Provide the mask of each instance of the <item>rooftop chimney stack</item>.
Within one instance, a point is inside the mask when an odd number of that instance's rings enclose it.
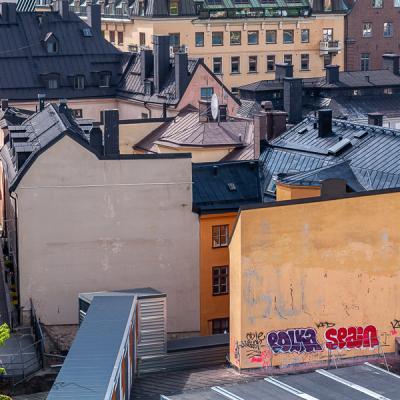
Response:
[[[8,108],[9,104],[8,103],[8,99],[1,99],[1,110],[4,111]]]
[[[38,94],[39,107],[39,111],[43,111],[43,110],[45,106],[45,101],[46,95],[44,94]]]
[[[329,84],[335,84],[339,82],[340,81],[339,68],[340,68],[339,65],[330,65],[326,66],[326,83]]]
[[[146,79],[147,79],[152,75],[153,67],[153,54],[152,50],[148,49],[142,49],[140,53],[141,61],[141,78],[143,83]]]
[[[276,138],[286,131],[286,127],[287,113],[282,111],[275,110],[271,110],[266,113],[266,140],[269,142]]]
[[[254,159],[258,159],[260,157],[261,147],[261,141],[266,140],[266,133],[267,119],[265,111],[261,111],[260,114],[255,116],[254,119]]]
[[[0,13],[2,17],[3,20],[10,24],[15,24],[16,22],[16,2],[1,2],[0,5]]]
[[[292,78],[293,76],[293,66],[292,64],[284,63],[276,63],[275,66],[275,79],[281,81],[285,78]]]
[[[189,78],[188,75],[188,57],[187,53],[183,52],[176,52],[175,55],[175,74],[176,96],[179,98],[181,98],[187,86]]]
[[[102,111],[101,120],[104,126],[104,155],[109,156],[114,156],[120,154],[119,147],[119,114],[118,110],[106,110]]]
[[[63,19],[68,19],[69,17],[69,2],[66,0],[57,0],[56,4],[57,10],[60,15],[62,18]]]
[[[330,109],[322,109],[318,111],[318,135],[321,139],[322,138],[329,136],[332,134],[332,110]]]
[[[169,42],[170,41],[169,36],[165,35],[164,36],[158,35],[153,35],[154,59],[154,81],[156,93],[160,93],[160,92],[169,72],[170,63]]]
[[[299,123],[302,119],[302,79],[296,78],[283,78],[284,86],[284,109],[288,114],[288,122],[291,124],[295,124]]]
[[[381,128],[383,125],[383,114],[378,112],[374,112],[372,113],[368,113],[368,125],[380,126]]]
[[[91,28],[94,33],[96,33],[100,34],[101,32],[101,9],[99,4],[89,4],[86,9],[87,11],[87,23]]]
[[[383,57],[383,69],[387,69],[391,71],[396,75],[400,75],[400,56],[396,54],[385,54],[381,57]]]
[[[98,127],[93,127],[90,132],[89,137],[90,146],[100,155],[104,155],[103,144],[103,135],[101,129]]]

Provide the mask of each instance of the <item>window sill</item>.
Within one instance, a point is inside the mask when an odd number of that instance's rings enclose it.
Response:
[[[240,43],[234,44],[230,43],[230,46],[239,46],[242,44]]]
[[[224,293],[216,294],[213,293],[213,295],[212,293],[213,297],[224,296],[229,295],[229,291],[228,293]]]
[[[250,72],[250,71],[246,74],[252,74],[250,75],[257,74],[258,74],[258,71]]]
[[[299,72],[306,72],[311,71],[309,68],[307,69],[299,69]]]
[[[229,246],[227,245],[223,245],[219,246],[212,246],[213,249],[225,248]]]

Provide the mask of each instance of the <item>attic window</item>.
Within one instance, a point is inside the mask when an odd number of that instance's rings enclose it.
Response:
[[[227,184],[229,191],[236,191],[237,189],[235,184],[233,183],[229,183]]]
[[[58,43],[54,38],[51,40],[47,41],[46,45],[47,53],[52,54],[54,54],[58,52]]]
[[[92,32],[90,28],[84,28],[83,30],[82,28],[82,33],[84,37],[91,37],[93,36]]]
[[[179,13],[179,1],[177,0],[170,0],[169,8],[169,12],[170,16],[177,16]]]
[[[85,77],[82,75],[78,75],[74,77],[74,89],[78,89],[79,90],[84,89],[85,85]]]
[[[49,80],[48,78],[47,85],[48,89],[57,89],[58,87],[58,79],[56,78],[50,78]]]
[[[100,75],[100,81],[99,86],[102,87],[110,87],[111,79],[111,73],[109,72],[102,72]]]

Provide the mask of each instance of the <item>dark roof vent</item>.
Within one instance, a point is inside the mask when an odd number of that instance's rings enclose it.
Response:
[[[214,165],[213,168],[213,172],[214,176],[217,176],[218,174],[218,166]]]
[[[304,128],[299,131],[298,132],[299,135],[302,135],[308,132],[308,128]]]

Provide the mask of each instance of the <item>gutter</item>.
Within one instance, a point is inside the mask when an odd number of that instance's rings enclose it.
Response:
[[[15,192],[11,192],[13,193],[10,193],[10,198],[14,200],[14,209],[15,231],[15,261],[17,278],[16,282],[17,288],[18,308],[17,306],[18,323],[21,324],[21,305],[20,288],[20,284],[19,261],[19,247],[18,226],[17,203],[18,196]],[[12,197],[14,193],[15,197]]]

